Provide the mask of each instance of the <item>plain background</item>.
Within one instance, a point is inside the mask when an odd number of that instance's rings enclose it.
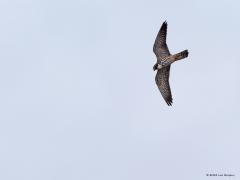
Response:
[[[5,180],[155,180],[163,179],[168,180],[179,179],[183,180],[228,179],[240,179],[240,145],[239,141],[240,131],[240,113],[239,109],[240,75],[239,43],[240,22],[239,1],[215,1],[204,0],[200,1],[188,0],[177,1],[149,0],[93,1],[81,0],[40,0],[0,0],[0,7],[0,157],[0,179]],[[190,53],[188,58],[172,65],[170,81],[174,102],[172,107],[168,107],[161,97],[154,80],[155,74],[151,69],[157,59],[152,51],[153,42],[161,25],[164,20],[168,20],[168,44],[172,54],[188,48]],[[219,177],[207,177],[206,173],[235,174],[233,178]]]

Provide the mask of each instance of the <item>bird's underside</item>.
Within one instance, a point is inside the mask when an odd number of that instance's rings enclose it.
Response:
[[[188,57],[188,50],[185,50],[179,53],[172,55],[170,53],[168,47],[166,43],[167,29],[167,22],[165,21],[162,25],[159,32],[158,32],[153,48],[153,50],[157,58],[157,62],[154,66],[153,69],[158,71],[157,72],[155,79],[157,85],[163,97],[167,104],[168,105],[172,105],[172,96],[170,87],[169,82],[170,68],[172,63],[178,60]]]

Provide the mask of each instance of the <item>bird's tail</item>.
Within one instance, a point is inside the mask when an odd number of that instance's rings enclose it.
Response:
[[[174,60],[175,61],[183,59],[187,57],[188,57],[188,53],[189,55],[188,50],[185,50],[181,52],[176,54],[172,55],[172,57]]]

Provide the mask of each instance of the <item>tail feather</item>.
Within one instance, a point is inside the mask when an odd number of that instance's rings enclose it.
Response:
[[[172,56],[175,61],[180,60],[184,58],[188,57],[188,53],[189,55],[188,50],[185,50]]]
[[[164,66],[170,65],[170,64],[174,63],[174,62],[185,58],[188,57],[188,50],[185,50],[181,52],[173,55],[168,56],[165,60],[161,62]]]

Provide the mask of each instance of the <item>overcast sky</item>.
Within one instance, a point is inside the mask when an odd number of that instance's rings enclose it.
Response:
[[[5,180],[164,180],[181,180],[230,179],[225,177],[207,177],[206,173],[235,174],[231,179],[240,179],[240,154],[240,112],[239,107],[240,93],[240,65],[239,50],[240,34],[240,4],[237,0],[233,1],[186,0],[178,1],[148,0],[95,1],[83,0],[40,0],[0,0],[0,119],[0,179]],[[161,96],[154,81],[155,73],[152,68],[157,59],[152,51],[152,46],[161,24],[165,20],[169,21],[167,43],[172,54],[185,49],[189,49],[189,57],[174,64],[171,68],[170,82],[173,95],[173,107],[168,107]]]

